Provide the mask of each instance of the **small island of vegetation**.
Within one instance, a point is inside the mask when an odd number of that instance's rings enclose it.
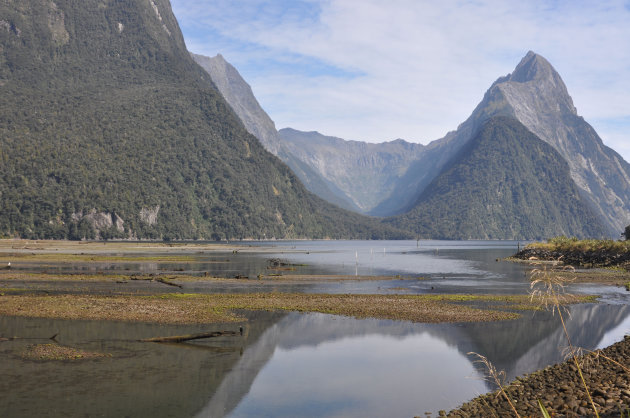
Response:
[[[530,263],[555,262],[575,267],[577,270],[570,272],[575,281],[608,284],[624,285],[630,291],[630,239],[620,240],[607,240],[567,238],[563,236],[550,239],[546,242],[536,242],[528,245],[510,258],[511,260]],[[630,237],[630,226],[627,226],[622,236]]]

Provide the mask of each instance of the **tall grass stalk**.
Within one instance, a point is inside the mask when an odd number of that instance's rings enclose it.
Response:
[[[538,299],[547,309],[550,305],[553,313],[558,313],[564,334],[568,344],[568,356],[571,357],[577,369],[581,381],[585,389],[590,404],[597,418],[599,418],[599,414],[592,398],[587,384],[583,375],[582,369],[578,360],[579,350],[575,348],[572,342],[566,326],[563,311],[570,315],[569,311],[564,308],[562,302],[566,298],[565,286],[570,280],[563,276],[556,275],[555,273],[558,269],[561,261],[556,259],[549,268],[546,264],[533,270],[530,274],[531,281],[530,286],[531,290],[530,294],[531,300]],[[567,266],[562,266],[560,270],[565,271],[569,270],[574,271],[573,267]]]
[[[517,411],[512,400],[505,390],[504,387],[504,383],[506,375],[504,371],[498,371],[486,357],[480,354],[473,352],[469,352],[468,355],[472,355],[477,356],[478,359],[474,362],[483,364],[487,371],[486,375],[486,379],[496,384],[499,388],[501,393],[507,401],[511,408],[517,418],[520,418],[520,415]]]
[[[599,350],[594,351],[590,350],[584,350],[586,351],[594,356],[594,358],[598,358],[601,357],[607,360],[621,368],[627,373],[630,373],[630,368],[627,367],[613,359],[605,355]]]

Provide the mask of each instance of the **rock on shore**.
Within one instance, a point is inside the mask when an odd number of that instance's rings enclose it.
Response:
[[[556,417],[595,416],[573,360],[569,359],[563,363],[549,367],[517,379],[505,388],[514,403],[520,416],[542,416],[537,401],[541,401],[551,415]],[[618,417],[630,413],[630,349],[630,336],[626,336],[623,340],[593,354],[587,354],[579,358],[585,380],[600,417]],[[506,399],[498,391],[478,397],[447,414],[451,417],[460,417],[515,416]]]

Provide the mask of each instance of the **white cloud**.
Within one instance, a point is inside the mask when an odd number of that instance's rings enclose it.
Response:
[[[490,0],[437,2],[412,0],[305,0],[215,0],[172,0],[173,7],[183,29],[189,49],[209,56],[220,52],[238,68],[278,127],[288,126],[353,139],[379,141],[397,138],[426,142],[442,136],[466,119],[495,78],[510,72],[530,48],[546,57],[564,78],[580,114],[587,120],[630,120],[630,12],[623,1],[514,1]],[[630,122],[600,134],[614,148],[630,127]],[[630,149],[617,149],[630,161]]]

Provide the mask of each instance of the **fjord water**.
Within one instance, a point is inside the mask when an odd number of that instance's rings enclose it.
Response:
[[[360,320],[333,315],[251,312],[242,337],[228,337],[175,345],[138,343],[139,338],[235,328],[237,324],[184,327],[92,321],[69,321],[2,317],[0,323],[2,335],[18,335],[23,339],[1,343],[0,409],[4,416],[84,416],[313,417],[351,417],[412,416],[452,408],[493,388],[483,379],[483,369],[466,353],[475,352],[487,356],[498,369],[505,370],[509,380],[562,360],[565,343],[559,320],[548,312],[526,312],[516,321],[463,324],[416,324],[408,322],[371,319]],[[280,291],[414,293],[525,293],[529,287],[524,265],[496,260],[514,253],[519,244],[515,242],[362,241],[260,242],[247,253],[221,255],[230,265],[228,276],[236,272],[239,259],[249,276],[268,265],[267,258],[278,258],[295,266],[291,273],[401,276],[393,280],[327,282],[273,288]],[[601,303],[572,306],[568,327],[575,344],[590,349],[617,342],[630,330],[630,310],[626,292],[610,287]],[[111,358],[73,362],[38,362],[22,359],[19,354],[28,344],[41,343],[58,331],[58,343],[112,354]],[[238,287],[241,292],[251,283],[257,290],[254,279]],[[200,255],[200,263],[210,256]],[[215,291],[211,286],[201,291]]]

